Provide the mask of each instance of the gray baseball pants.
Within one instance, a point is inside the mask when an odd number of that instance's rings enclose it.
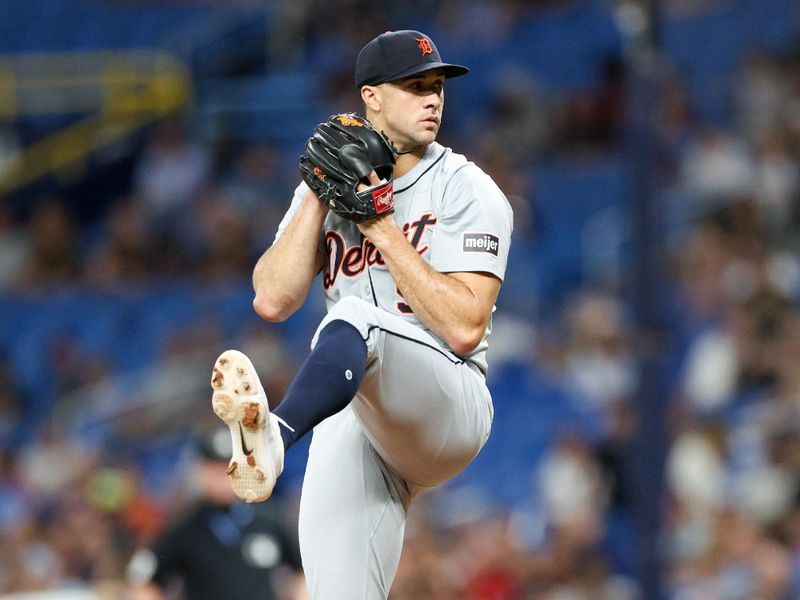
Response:
[[[473,460],[489,436],[493,412],[491,398],[482,373],[440,345],[433,336],[401,318],[355,297],[346,297],[333,305],[314,336],[312,347],[324,326],[336,319],[345,320],[359,330],[367,345],[367,370],[356,397],[344,410],[320,423],[314,430],[302,491],[299,520],[300,548],[311,600],[381,600],[387,598],[401,554],[407,512],[412,498],[423,489],[440,483],[459,473]]]

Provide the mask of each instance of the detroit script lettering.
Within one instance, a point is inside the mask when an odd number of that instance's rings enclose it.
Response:
[[[328,259],[323,276],[323,285],[326,290],[332,287],[340,273],[347,278],[359,276],[367,268],[374,265],[386,266],[377,248],[367,239],[362,236],[359,244],[348,247],[345,238],[335,230],[328,230],[325,235],[325,242]],[[436,224],[437,218],[431,213],[425,213],[416,220],[403,224],[401,229],[411,244],[421,256],[429,250],[427,243],[420,247],[425,230]]]

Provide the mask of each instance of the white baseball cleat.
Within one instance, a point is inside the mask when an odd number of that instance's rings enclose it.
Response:
[[[267,397],[252,363],[244,354],[236,350],[227,350],[220,355],[213,368],[211,386],[214,391],[212,398],[212,408],[217,415],[230,429],[232,444],[232,455],[228,471],[229,480],[236,495],[247,502],[259,502],[268,499],[272,493],[277,478],[283,470],[284,449],[277,418],[269,412]]]

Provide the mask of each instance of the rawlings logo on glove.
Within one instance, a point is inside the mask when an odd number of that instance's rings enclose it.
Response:
[[[393,210],[394,205],[393,190],[393,182],[391,181],[371,191],[375,209],[377,214],[381,214]]]
[[[378,132],[366,119],[354,113],[347,113],[333,116],[316,126],[305,147],[305,153],[300,158],[300,168],[303,179],[320,199],[338,216],[358,223],[393,211],[394,206],[393,189],[393,167],[397,154],[395,148],[382,132]],[[371,186],[369,177],[373,169],[381,181]],[[368,187],[359,190],[361,184]]]

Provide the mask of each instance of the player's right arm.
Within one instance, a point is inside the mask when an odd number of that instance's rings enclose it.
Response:
[[[253,305],[257,314],[266,320],[274,322],[284,321],[303,305],[308,294],[312,281],[322,268],[326,256],[319,249],[320,232],[328,210],[318,199],[314,193],[308,190],[288,224],[276,241],[259,259],[253,272],[253,283],[255,294]]]

